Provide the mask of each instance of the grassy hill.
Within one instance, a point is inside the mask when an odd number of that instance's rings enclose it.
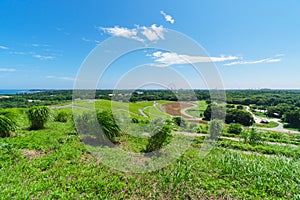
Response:
[[[115,170],[105,164],[99,159],[90,154],[86,145],[81,142],[70,119],[65,123],[50,120],[46,125],[45,129],[28,131],[29,124],[26,117],[26,109],[14,109],[18,114],[17,121],[19,128],[10,138],[0,138],[0,199],[129,199],[288,199],[292,198],[296,199],[300,197],[300,167],[299,156],[292,156],[284,157],[261,153],[249,153],[249,151],[242,151],[243,144],[239,142],[233,143],[226,140],[220,140],[215,148],[205,157],[201,157],[199,153],[202,146],[203,137],[196,138],[190,148],[172,164],[162,169],[147,173],[127,173]],[[133,152],[141,152],[147,144],[147,138],[138,138],[129,133],[117,138],[119,148]],[[149,106],[152,102],[142,103],[130,104],[130,111],[138,114],[138,109]],[[98,108],[108,106],[108,101],[95,102]],[[189,136],[173,135],[183,139]],[[283,150],[288,152],[290,148],[282,146]],[[70,112],[70,108],[63,109]],[[257,151],[253,146],[252,151]]]

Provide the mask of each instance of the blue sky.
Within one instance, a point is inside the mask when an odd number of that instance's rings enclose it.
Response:
[[[300,1],[295,0],[281,1],[261,1],[255,0],[235,1],[231,0],[207,1],[194,0],[186,1],[157,0],[147,1],[134,0],[122,1],[55,1],[27,1],[2,0],[0,6],[0,89],[55,88],[73,88],[74,80],[83,61],[96,46],[110,37],[115,36],[135,40],[141,39],[140,35],[149,40],[167,40],[163,36],[165,30],[172,29],[188,36],[193,39],[203,47],[218,69],[225,88],[300,88]],[[100,81],[99,88],[113,88],[121,77],[136,66],[145,63],[153,63],[152,67],[161,68],[172,68],[189,80],[193,88],[205,88],[204,80],[196,76],[190,64],[180,61],[179,56],[192,62],[205,63],[203,56],[176,53],[153,50],[129,54],[121,58],[113,64]],[[123,87],[131,87],[129,83]],[[136,76],[143,76],[142,72]]]

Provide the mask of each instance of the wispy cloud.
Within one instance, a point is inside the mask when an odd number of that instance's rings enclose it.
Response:
[[[156,26],[156,24],[154,24],[150,27],[147,27],[143,26],[142,28],[142,32],[141,32],[148,40],[153,41],[161,39],[164,39],[164,34],[165,28],[164,30],[163,26]]]
[[[274,57],[262,59],[256,60],[250,60],[252,61],[248,60],[249,61],[245,60],[240,60],[224,64],[225,66],[242,65],[261,64],[259,63],[274,63],[281,62],[281,58],[280,57],[284,56],[281,54],[279,55],[275,55]]]
[[[167,14],[163,11],[160,11],[160,12],[164,17],[166,21],[172,23],[170,24],[174,24],[175,21],[172,16]]]
[[[0,68],[0,72],[15,72],[16,70],[17,69],[11,68]]]
[[[73,81],[75,80],[75,78],[69,77],[59,77],[60,80]]]
[[[151,27],[141,26],[143,27],[137,26],[135,27],[137,28],[130,29],[125,27],[121,27],[117,26],[108,28],[100,27],[98,27],[96,28],[107,33],[113,36],[120,37],[122,37],[136,40],[141,42],[145,42],[145,40],[154,41],[161,39],[164,39],[164,33],[166,30],[162,27],[164,26],[158,26],[155,24],[151,25]]]
[[[9,49],[8,47],[0,45],[0,49],[6,50]]]
[[[34,52],[30,52],[32,51],[28,52],[20,52],[12,51],[14,52],[9,52],[9,54],[18,55],[33,55],[37,53]]]
[[[46,56],[37,54],[32,56],[41,60],[52,60],[56,58],[55,56]]]
[[[59,27],[56,27],[56,29],[57,31],[62,32],[66,35],[68,36],[71,35],[69,32],[65,32],[63,28]]]
[[[81,40],[85,42],[91,43],[95,43],[97,45],[101,43],[99,40],[95,40],[84,37],[82,37]]]
[[[139,41],[144,41],[136,35],[138,34],[138,29],[129,29],[125,27],[114,26],[116,27],[106,28],[102,27],[98,27],[98,29],[103,31],[113,36],[128,38],[130,38]]]
[[[49,47],[51,45],[45,44],[38,44],[34,43],[30,45],[33,47]]]
[[[82,37],[81,40],[87,42],[91,42],[93,41],[84,37]]]
[[[63,80],[68,81],[74,81],[75,79],[76,78],[68,77],[58,77],[51,75],[49,75],[44,78],[51,79]]]
[[[195,56],[182,54],[178,54],[173,52],[166,52],[156,51],[150,56],[154,59],[155,63],[151,65],[153,66],[157,66],[164,67],[172,65],[185,64],[201,63],[210,62],[221,62],[238,59],[238,57],[234,56],[223,56],[215,57]]]

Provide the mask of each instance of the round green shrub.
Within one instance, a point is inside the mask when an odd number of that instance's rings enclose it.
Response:
[[[36,130],[44,128],[45,124],[48,120],[50,115],[50,110],[48,107],[44,106],[34,106],[28,110],[28,117],[31,125],[30,128],[32,130]]]
[[[240,134],[243,130],[242,125],[238,124],[230,124],[227,131],[229,132],[227,133]]]
[[[65,111],[61,111],[57,113],[54,117],[54,121],[61,122],[67,122],[69,118],[69,113]]]

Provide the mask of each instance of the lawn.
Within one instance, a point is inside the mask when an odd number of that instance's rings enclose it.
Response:
[[[271,121],[269,123],[265,124],[257,124],[256,122],[255,126],[257,127],[268,128],[273,128],[278,126],[279,124],[277,122]]]
[[[195,103],[199,106],[198,107],[189,109],[186,111],[186,113],[192,116],[197,117],[199,118],[201,114],[201,116],[202,116],[207,107],[207,105],[205,101],[198,101]]]

